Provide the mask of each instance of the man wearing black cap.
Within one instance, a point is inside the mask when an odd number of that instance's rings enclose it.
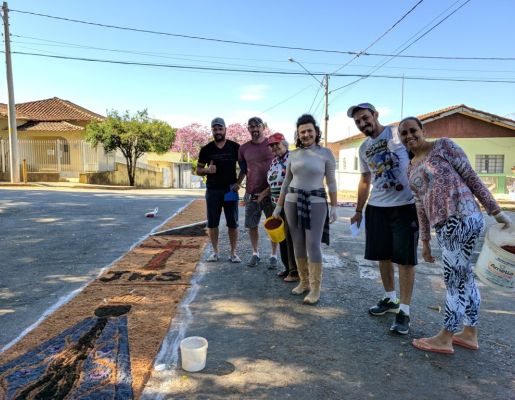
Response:
[[[408,153],[400,141],[397,130],[389,126],[385,127],[379,123],[377,110],[371,103],[361,103],[348,109],[347,116],[353,119],[358,129],[368,137],[359,148],[361,178],[359,183],[356,213],[351,219],[351,223],[361,224],[364,212],[365,216],[366,246],[365,251],[365,259],[378,261],[385,295],[377,304],[369,309],[369,313],[376,316],[388,313],[396,313],[395,320],[390,329],[394,333],[405,334],[409,332],[410,313],[409,306],[411,301],[415,272],[414,267],[417,263],[418,222],[414,199],[408,184],[407,169],[409,162]],[[393,263],[398,264],[400,301],[396,297]]]
[[[231,250],[230,262],[238,263],[242,261],[236,253],[236,246],[238,238],[238,198],[236,180],[236,165],[238,158],[239,144],[226,138],[226,130],[225,121],[219,117],[212,120],[211,127],[214,140],[201,148],[196,171],[198,176],[206,176],[206,201],[208,222],[207,226],[214,253],[208,257],[207,261],[214,262],[219,261],[219,253],[218,242],[219,232],[218,228],[222,209],[223,208],[227,226]]]
[[[261,118],[257,117],[251,117],[248,122],[248,129],[251,136],[251,140],[245,143],[240,147],[238,160],[241,168],[237,184],[240,185],[246,176],[245,211],[245,226],[248,230],[253,250],[253,254],[248,264],[251,267],[256,267],[260,261],[260,257],[258,249],[259,239],[258,227],[262,212],[267,217],[271,216],[274,208],[272,204],[267,178],[267,174],[272,161],[274,157],[268,145],[268,141],[264,134],[264,124]],[[272,254],[269,261],[269,268],[276,268],[278,264],[277,257],[277,243],[272,243]]]

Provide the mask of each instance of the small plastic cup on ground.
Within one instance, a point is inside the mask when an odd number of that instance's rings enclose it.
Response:
[[[208,342],[205,338],[197,336],[193,336],[183,339],[180,343],[181,355],[182,363],[182,367],[185,371],[192,372],[196,372],[200,371],[205,368],[206,360],[207,356]]]

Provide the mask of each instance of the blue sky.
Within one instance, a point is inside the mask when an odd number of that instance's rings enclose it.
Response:
[[[287,62],[291,56],[311,72],[331,73],[350,61],[351,55],[238,45],[110,29],[19,13],[13,10],[27,11],[98,23],[185,35],[296,47],[360,52],[386,31],[419,0],[325,1],[283,0],[253,2],[232,0],[147,1],[117,0],[61,1],[9,0],[12,51],[124,61],[225,68],[304,72],[298,64]],[[207,125],[214,116],[224,117],[227,123],[244,122],[253,115],[260,115],[274,131],[280,131],[292,139],[296,117],[311,110],[322,125],[323,104],[317,81],[308,75],[300,76],[185,70],[170,68],[120,65],[48,58],[13,54],[14,83],[16,103],[58,96],[105,115],[107,109],[136,111],[147,108],[152,116],[168,121],[175,128],[195,122]],[[515,57],[514,0],[472,0],[401,54],[460,57]],[[404,80],[403,116],[421,114],[461,103],[502,116],[515,112],[515,83],[474,83]],[[329,94],[329,140],[333,141],[357,132],[354,125],[344,114],[351,104],[368,101],[378,106],[383,124],[399,120],[401,116],[402,80],[369,78]],[[515,81],[515,61],[472,61],[395,58],[374,73],[394,76],[441,77]],[[372,53],[394,54],[404,42],[423,28],[427,29],[467,0],[425,0],[390,32],[367,51]],[[349,74],[368,74],[386,57],[360,56],[338,72]],[[357,78],[331,76],[329,89],[334,90]],[[0,102],[7,102],[6,85],[3,79]],[[447,9],[447,13],[430,22]],[[2,62],[2,78],[6,67]]]

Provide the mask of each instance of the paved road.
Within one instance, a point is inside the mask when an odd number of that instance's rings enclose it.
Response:
[[[481,311],[480,350],[476,352],[456,347],[454,356],[420,352],[411,346],[412,338],[435,334],[442,325],[443,315],[434,309],[444,304],[444,291],[441,265],[418,265],[412,309],[412,332],[405,336],[393,335],[389,331],[393,316],[371,317],[366,310],[383,295],[377,266],[363,261],[364,237],[350,238],[349,219],[353,210],[339,207],[339,219],[331,228],[331,247],[323,246],[324,270],[321,302],[315,306],[302,305],[302,296],[291,296],[290,291],[293,286],[278,279],[275,271],[267,269],[268,241],[262,241],[263,262],[256,268],[232,264],[226,261],[228,250],[226,231],[221,229],[222,261],[215,263],[200,262],[198,279],[186,301],[191,300],[193,291],[198,291],[186,310],[175,321],[165,346],[167,350],[157,359],[157,367],[145,390],[143,400],[174,399],[292,399],[302,400],[323,399],[376,399],[505,400],[514,398],[515,388],[514,332],[515,328],[515,305],[513,297],[481,285],[483,301]],[[208,338],[209,345],[206,369],[197,373],[189,373],[180,369],[180,359],[176,346],[181,337],[199,335]],[[251,253],[248,234],[240,227],[239,253],[244,262],[249,260]]]
[[[0,233],[1,237],[0,254],[0,348],[15,338],[25,329],[38,320],[42,313],[64,296],[93,279],[101,269],[116,260],[136,242],[162,223],[179,209],[189,203],[195,191],[180,195],[171,190],[93,191],[62,189],[0,189]],[[159,206],[158,218],[145,218],[143,213]],[[199,191],[196,196],[204,194]]]

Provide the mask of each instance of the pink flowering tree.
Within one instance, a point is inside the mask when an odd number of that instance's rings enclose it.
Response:
[[[242,144],[250,140],[250,135],[245,124],[235,123],[227,126],[226,138],[236,142]]]
[[[211,138],[210,129],[198,123],[193,123],[177,130],[174,143],[171,149],[174,151],[180,152],[183,160],[194,160],[198,159],[199,152],[201,147],[208,143]]]
[[[234,141],[240,144],[242,144],[250,140],[251,136],[247,128],[247,124],[235,123],[227,126],[227,131],[226,138]],[[271,130],[265,124],[264,135],[267,137],[271,135]]]

